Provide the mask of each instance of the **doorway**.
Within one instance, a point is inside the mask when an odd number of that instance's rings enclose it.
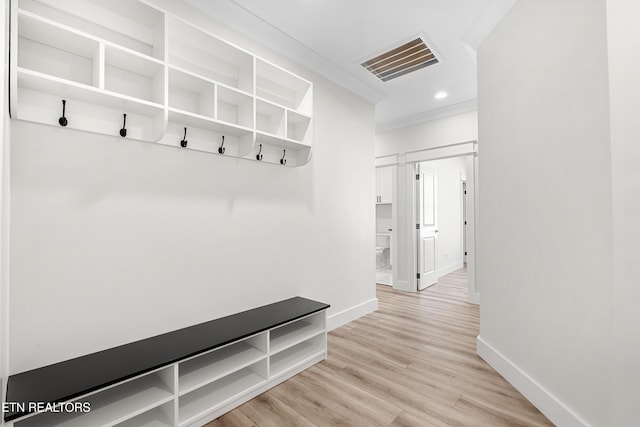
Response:
[[[478,162],[477,149],[477,141],[467,141],[397,154],[393,154],[376,157],[376,167],[392,166],[394,179],[392,197],[393,201],[392,208],[393,236],[392,241],[393,289],[415,293],[418,289],[417,276],[419,272],[418,239],[416,226],[420,221],[415,197],[417,185],[415,165],[422,162],[459,157],[464,157],[467,167],[466,180],[466,241],[468,284],[467,298],[470,303],[479,304],[480,297],[475,278],[475,250],[477,238],[475,234],[477,169]],[[439,227],[438,217],[435,225]]]
[[[462,210],[461,214],[462,218],[462,222],[461,226],[462,230],[462,239],[463,257],[464,267],[467,267],[467,257],[468,253],[467,248],[467,186],[466,177],[463,179],[461,176],[461,202]]]
[[[396,166],[383,166],[376,168],[376,257],[376,283],[382,285],[393,286],[393,252],[394,236],[393,238],[394,210],[394,196],[393,189],[395,182]]]
[[[437,283],[439,278],[464,267],[464,199],[464,190],[462,184],[467,179],[468,169],[467,155],[415,163],[416,248],[417,282],[417,290],[422,290]]]

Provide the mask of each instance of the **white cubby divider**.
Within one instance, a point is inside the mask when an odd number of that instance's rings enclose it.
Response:
[[[262,98],[283,106],[303,114],[311,114],[312,106],[312,98],[311,100],[312,87],[311,83],[282,68],[258,58],[256,60],[256,95]]]
[[[179,395],[183,395],[235,372],[267,359],[267,333],[261,333],[251,338],[236,342],[224,347],[179,363]]]
[[[10,114],[12,118],[60,126],[61,102],[65,100],[68,114],[67,127],[73,129],[118,136],[125,113],[127,118],[127,138],[178,146],[183,136],[176,139],[177,129],[188,128],[192,136],[186,149],[217,153],[221,139],[226,138],[223,155],[299,167],[309,161],[313,144],[312,83],[233,44],[143,1],[133,0],[16,0],[11,2]]]
[[[82,427],[139,426],[168,427],[201,426],[327,357],[326,304],[298,297],[289,299],[122,346],[11,376],[7,386],[7,400],[18,395],[20,402],[37,401],[44,387],[47,402],[89,404],[90,412],[27,412],[4,415],[6,427]],[[117,372],[132,374],[132,370],[137,374],[120,381],[111,378]],[[146,363],[154,363],[155,369],[145,370]],[[81,390],[74,390],[68,383],[76,384]],[[174,348],[179,342],[188,349]],[[106,382],[103,386],[96,386],[95,381]],[[66,383],[62,375],[69,375]],[[168,363],[161,363],[166,357]]]
[[[92,36],[158,59],[163,61],[165,54],[165,25],[163,12],[142,2],[125,0],[19,0],[19,8],[33,13]]]
[[[168,102],[169,108],[175,109],[176,111],[181,110],[212,119],[215,117],[215,84],[186,71],[176,68],[169,68],[168,81],[168,94],[169,98]]]
[[[175,366],[170,366],[163,369],[114,386],[86,396],[81,401],[89,403],[90,411],[85,413],[69,412],[44,412],[15,423],[15,427],[46,427],[54,425],[61,427],[112,426],[126,421],[173,401],[175,397],[173,374]]]
[[[100,56],[101,46],[100,41],[46,19],[25,11],[20,11],[18,15],[18,25],[21,30],[18,39],[18,53],[17,64],[19,68],[38,72],[69,81],[90,86],[99,87]]]
[[[108,44],[105,48],[105,78],[104,86],[105,90],[163,106],[164,102],[164,82],[165,72],[163,63],[150,57],[146,57],[129,50]]]

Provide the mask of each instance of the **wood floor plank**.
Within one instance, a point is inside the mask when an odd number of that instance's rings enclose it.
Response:
[[[549,421],[534,408],[530,408],[521,404],[508,402],[508,400],[503,398],[498,401],[491,399],[486,396],[479,397],[469,393],[464,393],[454,407],[460,411],[473,416],[484,421],[486,425],[523,426],[545,426],[549,425]]]
[[[248,418],[255,422],[256,425],[267,427],[279,427],[285,425],[294,425],[302,427],[314,427],[314,424],[297,412],[289,405],[283,402],[273,394],[268,393],[264,393],[242,406],[241,412]]]
[[[328,359],[277,386],[210,423],[206,427],[239,426],[389,426],[548,426],[553,425],[512,386],[476,355],[476,338],[479,333],[479,307],[467,303],[467,284],[466,269],[461,269],[439,279],[436,285],[417,293],[399,292],[387,286],[377,286],[379,310],[328,333]]]
[[[257,427],[257,424],[255,423],[240,410],[233,410],[218,418],[210,423],[206,424],[207,427]]]

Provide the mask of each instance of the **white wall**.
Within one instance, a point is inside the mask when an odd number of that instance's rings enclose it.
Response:
[[[479,229],[477,279],[482,289],[481,330],[479,340],[479,353],[517,387],[557,425],[616,425],[611,419],[613,359],[612,343],[613,303],[612,221],[611,198],[612,174],[609,113],[605,0],[520,0],[481,46],[478,53],[479,105]]]
[[[436,203],[437,208],[436,219],[438,228],[436,251],[436,269],[438,277],[445,275],[462,267],[463,263],[462,236],[462,221],[461,176],[466,177],[466,168],[465,157],[454,158],[438,160],[420,163],[420,172],[435,174],[436,178]]]
[[[0,31],[0,85],[0,97],[3,101],[0,105],[0,401],[5,402],[6,378],[8,374],[8,318],[9,296],[8,281],[9,237],[8,222],[9,200],[9,132],[8,121],[9,123],[7,97],[8,79],[7,66],[8,58],[6,32]],[[9,13],[7,1],[2,0],[0,4],[0,20],[3,24],[4,28],[8,28]],[[3,425],[3,417],[0,417],[0,425]]]
[[[242,310],[297,295],[331,303],[330,316],[360,305],[375,309],[374,198],[374,105],[285,59],[178,2],[156,0],[183,17],[218,32],[226,38],[313,81],[315,136],[312,163],[302,168],[288,168],[157,145],[20,122],[12,121],[12,205],[10,369],[13,373],[227,315]]]
[[[636,24],[640,19],[640,2],[633,0],[607,0],[608,45],[612,160],[613,216],[613,238],[614,260],[613,268],[614,298],[614,357],[615,389],[613,395],[615,417],[610,425],[625,426],[638,425],[638,386],[640,382],[640,341],[637,336],[640,323],[640,271],[638,267],[640,259],[640,224],[638,220],[640,216],[640,145],[640,123],[638,116],[640,97],[640,55],[640,30]]]
[[[375,156],[382,156],[447,145],[463,142],[474,141],[478,139],[477,111],[471,111],[421,123],[376,134]]]

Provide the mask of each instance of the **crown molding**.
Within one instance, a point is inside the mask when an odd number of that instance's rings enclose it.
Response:
[[[376,124],[376,133],[381,133],[396,129],[430,121],[454,115],[477,110],[477,99],[472,99],[463,102],[443,107],[438,109],[426,111],[416,114],[391,120],[381,123]]]
[[[346,89],[375,104],[383,98],[383,94],[366,82],[348,72],[285,32],[274,26],[233,0],[218,0],[214,1],[202,0],[185,0],[191,5],[213,17],[223,22],[230,27],[250,37],[281,55],[323,76]]]

